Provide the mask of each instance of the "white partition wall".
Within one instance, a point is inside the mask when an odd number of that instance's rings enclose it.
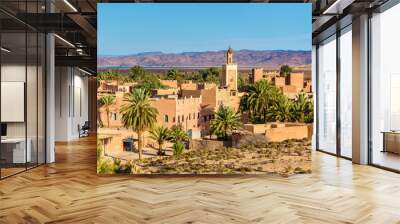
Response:
[[[67,141],[79,138],[78,127],[83,125],[89,119],[88,112],[88,77],[78,69],[73,67],[56,67],[55,87],[55,141]]]

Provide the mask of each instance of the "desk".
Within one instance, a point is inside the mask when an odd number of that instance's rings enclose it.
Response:
[[[400,154],[400,131],[384,131],[380,133],[384,134],[383,135],[383,148],[382,152],[390,152],[398,154]]]
[[[31,162],[31,139],[29,139],[29,137],[25,143],[25,138],[7,138],[5,139],[1,139],[1,141],[2,159],[6,159],[6,163],[12,163],[17,164],[22,163]],[[27,141],[28,143],[25,152],[25,145]]]

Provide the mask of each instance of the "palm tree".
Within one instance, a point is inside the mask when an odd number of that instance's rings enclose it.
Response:
[[[212,131],[212,133],[217,135],[219,137],[223,137],[221,138],[227,139],[228,135],[228,132],[232,132],[231,131],[236,129],[242,125],[241,120],[239,113],[233,111],[231,108],[221,105],[215,115],[215,117],[210,123]]]
[[[138,88],[131,93],[129,93],[124,96],[124,100],[125,104],[121,107],[122,121],[125,128],[130,128],[137,133],[138,137],[138,141],[139,161],[142,156],[143,138],[143,134],[146,130],[150,128],[156,123],[156,119],[158,112],[155,108],[152,107],[150,102],[148,93],[144,89]]]
[[[155,128],[150,131],[150,136],[153,140],[157,141],[159,147],[158,150],[158,155],[162,155],[163,153],[163,147],[165,143],[170,137],[170,131],[168,128],[161,126]]]
[[[170,131],[170,138],[173,142],[177,143],[181,143],[188,140],[189,138],[186,132],[179,126],[173,125]]]
[[[101,97],[99,101],[100,101],[100,103],[101,107],[105,108],[107,116],[107,128],[109,128],[110,109],[110,108],[115,102],[115,96],[113,95],[105,95]]]
[[[276,121],[287,122],[291,120],[292,120],[293,116],[292,111],[292,103],[285,95],[281,95],[274,104],[268,114],[268,116],[276,120]]]
[[[242,109],[248,109],[251,116],[255,116],[261,119],[265,122],[267,122],[268,117],[267,115],[270,108],[279,96],[283,94],[279,89],[272,85],[266,80],[261,80],[252,85],[249,86],[249,92],[248,96],[243,99],[247,101],[242,103]]]
[[[265,115],[268,109],[269,105],[269,83],[266,81],[262,80],[262,81],[257,82],[249,87],[249,94],[247,98],[248,102],[247,104],[250,111],[252,115],[262,117],[266,123],[266,117]]]
[[[183,143],[179,142],[178,142],[174,144],[173,147],[173,155],[177,158],[178,158],[183,154],[185,147],[185,145]]]

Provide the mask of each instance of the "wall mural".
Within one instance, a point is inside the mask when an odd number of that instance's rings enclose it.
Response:
[[[98,116],[97,173],[102,174],[260,174],[274,173],[286,176],[294,174],[311,173],[311,138],[313,131],[313,103],[311,75],[311,4],[105,4],[98,4]]]

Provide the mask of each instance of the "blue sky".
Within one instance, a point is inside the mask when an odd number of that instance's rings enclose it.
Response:
[[[143,4],[103,3],[98,5],[98,55],[126,55],[144,52],[161,51],[165,53],[172,53],[225,50],[230,46],[236,50],[244,49],[257,50],[311,50],[311,4],[266,4],[254,3],[224,4],[163,4],[147,3]]]

